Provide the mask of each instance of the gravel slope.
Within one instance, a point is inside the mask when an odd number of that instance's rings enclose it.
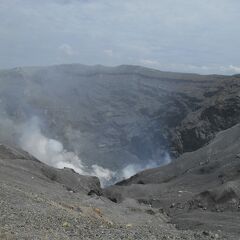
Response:
[[[142,203],[149,204],[156,209],[161,209],[169,215],[171,222],[176,224],[179,229],[189,229],[219,231],[228,235],[228,239],[237,239],[240,234],[239,228],[240,222],[240,123],[231,128],[221,132],[206,146],[194,152],[184,154],[178,159],[167,166],[144,171],[128,179],[106,189],[105,190],[105,196],[116,202],[120,202],[127,198],[132,198]]]
[[[26,239],[111,239],[200,239],[211,239],[215,238],[220,239],[219,233],[205,232],[197,232],[177,230],[169,221],[168,216],[160,211],[149,206],[138,204],[135,200],[127,199],[120,204],[116,204],[105,198],[98,195],[101,190],[97,179],[93,177],[86,177],[78,175],[68,169],[62,170],[56,170],[41,163],[23,151],[8,146],[0,145],[0,239],[15,239],[19,240]],[[54,174],[55,178],[51,178]],[[66,174],[67,178],[63,178]],[[94,190],[95,194],[90,190]],[[91,192],[90,196],[87,194]]]

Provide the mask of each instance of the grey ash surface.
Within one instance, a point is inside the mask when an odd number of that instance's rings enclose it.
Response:
[[[22,151],[8,146],[0,145],[0,239],[87,239],[155,239],[211,239],[215,238],[220,239],[221,235],[218,233],[197,231],[199,232],[177,230],[174,225],[170,224],[167,215],[158,210],[144,204],[142,205],[131,199],[127,199],[120,204],[114,203],[102,196],[98,196],[101,191],[98,180],[94,177],[81,176],[68,169],[60,170],[54,169],[43,164],[26,153]]]
[[[222,232],[228,235],[228,239],[239,239],[240,231],[239,227],[240,225],[240,126],[239,124],[229,129],[221,132],[206,146],[194,152],[184,154],[167,166],[144,171],[105,190],[105,196],[116,202],[120,202],[127,198],[132,198],[142,203],[151,205],[155,209],[160,209],[168,215],[173,223],[180,229],[188,229],[216,231]]]

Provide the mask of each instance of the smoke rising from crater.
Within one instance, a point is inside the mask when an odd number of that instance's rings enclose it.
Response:
[[[134,175],[138,172],[146,169],[153,168],[159,166],[159,164],[155,162],[151,161],[143,164],[130,164],[125,167],[117,172],[103,167],[96,164],[90,166],[86,166],[75,152],[67,151],[64,147],[62,143],[54,139],[49,138],[42,133],[40,126],[40,121],[38,117],[34,117],[24,124],[20,126],[20,131],[19,143],[20,147],[31,154],[44,163],[51,166],[61,169],[66,168],[70,168],[79,174],[97,176],[100,180],[102,185],[104,186],[114,182],[122,180],[130,177]],[[162,161],[162,165],[170,163],[170,158],[167,153]]]
[[[83,163],[76,153],[68,151],[64,148],[63,144],[57,140],[46,137],[42,132],[40,128],[40,121],[36,116],[28,122],[22,126],[22,135],[19,140],[20,147],[34,156],[44,163],[49,165],[60,169],[67,168],[71,168],[76,172],[80,174],[87,175],[93,175],[98,177],[103,185],[104,185],[109,181],[115,176],[115,172],[97,165],[93,165],[89,168],[83,164]]]
[[[159,167],[159,163],[152,161],[147,162],[149,163],[141,164],[130,164],[125,167],[121,170],[120,178],[123,179],[129,178],[137,173],[147,169]],[[162,160],[161,162],[161,166],[169,164],[171,161],[170,157],[168,153],[165,153],[165,155]]]

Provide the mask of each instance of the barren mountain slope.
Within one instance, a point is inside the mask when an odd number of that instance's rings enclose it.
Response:
[[[127,180],[121,182],[114,186],[105,189],[105,195],[115,202],[120,202],[126,198],[132,198],[144,204],[149,204],[154,208],[161,209],[169,215],[173,223],[176,223],[179,228],[188,229],[200,229],[217,230],[222,231],[230,235],[239,236],[240,210],[240,126],[239,124],[229,129],[221,132],[206,146],[194,152],[184,154],[179,158],[167,166],[148,170],[141,172]]]
[[[239,174],[239,150],[240,126],[236,125],[240,119],[240,76],[204,76],[191,74],[168,73],[135,66],[121,66],[112,68],[100,66],[60,65],[62,66],[22,68],[0,71],[0,140],[6,144],[0,146],[0,233],[2,238],[19,239],[165,239],[235,239],[239,234],[239,209],[240,205]],[[22,123],[27,123],[34,115],[40,119],[44,136],[61,141],[66,149],[77,153],[86,165],[98,164],[116,171],[127,165],[137,163],[144,166],[151,161],[160,166],[169,153],[173,156],[181,156],[165,167],[148,170],[108,188],[101,190],[99,180],[95,177],[82,176],[69,169],[58,170],[45,165],[25,152],[8,146],[20,145]],[[177,228],[188,230],[178,230],[170,222],[176,224]]]
[[[168,223],[168,217],[157,210],[153,209],[149,206],[141,205],[133,200],[128,200],[118,205],[103,197],[99,196],[101,193],[99,186],[99,181],[94,177],[87,177],[78,175],[69,169],[59,170],[46,166],[25,152],[8,146],[0,145],[0,239],[14,239],[18,240],[29,239],[51,239],[55,240],[62,239],[91,240],[96,239],[123,239],[127,240],[132,239],[198,239],[198,240],[211,239],[215,236],[212,232],[207,238],[204,233],[200,232],[184,231],[177,230],[174,226]]]

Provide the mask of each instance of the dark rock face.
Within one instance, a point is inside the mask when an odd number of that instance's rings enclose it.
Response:
[[[0,101],[1,119],[10,119],[15,125],[20,122],[25,122],[33,116],[38,116],[42,122],[44,134],[63,143],[67,149],[78,153],[83,161],[88,165],[97,164],[117,170],[130,163],[144,163],[150,160],[160,164],[165,152],[169,152],[173,157],[183,153],[195,150],[205,145],[219,131],[232,126],[239,120],[239,94],[240,84],[238,76],[227,77],[214,75],[206,76],[191,74],[168,73],[136,66],[121,66],[112,68],[100,66],[89,67],[77,64],[35,68],[19,68],[0,72]],[[15,144],[16,134],[5,134],[5,125],[0,130],[0,140]]]
[[[189,114],[184,120],[177,132],[180,137],[179,149],[178,149],[180,153],[193,151],[203,146],[211,140],[215,135],[218,132],[229,128],[240,122],[240,99],[238,89],[235,89],[238,91],[233,95],[222,95],[222,99],[218,99],[209,105],[204,106],[200,110],[195,113]]]

